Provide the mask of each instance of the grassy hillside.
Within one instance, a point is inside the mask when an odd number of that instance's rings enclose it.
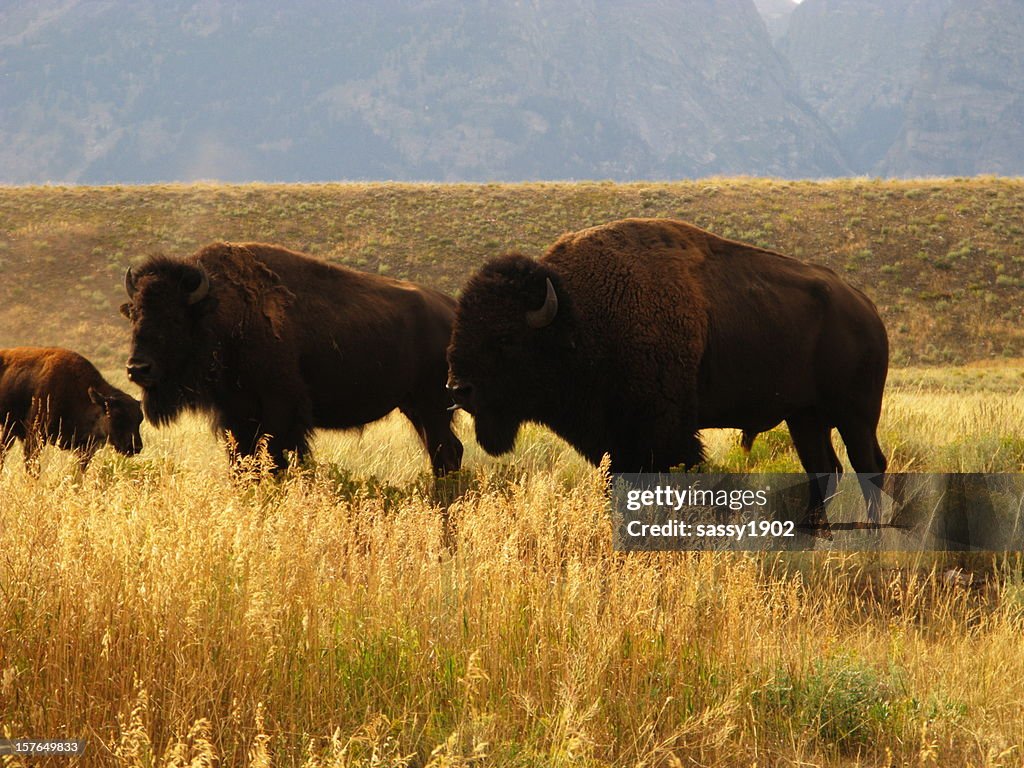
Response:
[[[0,344],[67,344],[98,360],[107,369],[119,369],[126,350],[126,329],[116,310],[122,299],[121,280],[125,267],[154,252],[183,255],[214,239],[261,240],[279,243],[357,268],[420,281],[454,292],[483,260],[513,248],[537,256],[561,233],[627,216],[680,217],[722,234],[831,266],[874,297],[890,330],[894,364],[960,362],[1024,354],[1024,181],[982,178],[965,180],[786,182],[740,179],[655,184],[633,183],[441,185],[379,184],[0,188]]]

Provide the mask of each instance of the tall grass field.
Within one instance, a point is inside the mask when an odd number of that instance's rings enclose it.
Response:
[[[143,426],[144,452],[128,460],[104,448],[83,476],[71,455],[47,448],[38,480],[27,476],[15,449],[0,472],[0,738],[85,739],[84,757],[0,757],[2,766],[544,766],[1020,766],[1024,760],[1024,565],[1020,554],[830,552],[764,554],[614,552],[605,475],[544,428],[527,426],[510,456],[489,457],[474,443],[471,419],[460,416],[456,428],[467,449],[461,476],[435,487],[418,440],[404,418],[392,416],[359,432],[317,434],[309,464],[278,479],[231,473],[222,444],[201,418],[189,417],[164,430]],[[270,240],[353,266],[417,279],[453,291],[484,258],[514,247],[535,256],[561,232],[629,215],[671,215],[835,267],[875,298],[891,332],[893,357],[879,437],[894,472],[1024,472],[1024,182],[996,179],[798,183],[725,179],[681,184],[230,186],[0,189],[0,346],[54,342],[94,358],[110,381],[137,395],[122,373],[129,331],[117,313],[123,269],[155,250],[181,255],[214,238]],[[734,430],[706,430],[709,469],[728,471],[800,472],[784,426],[762,435],[746,456]]]

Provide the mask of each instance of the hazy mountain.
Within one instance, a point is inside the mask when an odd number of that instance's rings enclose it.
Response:
[[[901,176],[928,174],[961,175],[984,173],[1018,175],[1024,173],[1024,4],[1021,0],[974,0],[955,3],[947,14],[924,59],[907,108],[903,127],[881,167],[886,173]]]
[[[804,97],[835,132],[849,165],[857,173],[905,176],[993,173],[1020,175],[1024,168],[1024,2],[1014,0],[805,0],[792,14],[787,32],[777,45],[792,67]]]
[[[266,0],[38,0],[0,7],[0,181],[105,183],[216,178],[227,180],[420,179],[663,178],[743,173],[784,176],[829,176],[847,171],[833,134],[800,97],[788,66],[774,49],[752,0],[565,0],[556,4],[531,0],[382,0],[373,3],[300,0],[285,4]]]
[[[794,0],[754,0],[758,11],[764,20],[770,35],[773,40],[781,38],[787,29],[790,16],[799,4]]]
[[[861,173],[872,172],[884,158],[901,130],[910,94],[919,76],[921,63],[953,0],[805,0],[792,14],[786,33],[778,43],[779,50],[788,59],[799,82],[802,94],[834,131],[852,168]]]

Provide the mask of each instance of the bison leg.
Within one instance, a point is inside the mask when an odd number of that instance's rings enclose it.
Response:
[[[26,471],[29,476],[36,478],[40,475],[41,470],[40,457],[43,441],[38,429],[33,428],[26,431],[23,441],[24,462]]]
[[[666,472],[675,466],[682,466],[689,470],[701,464],[705,459],[704,448],[698,432],[691,432],[683,428],[680,433],[665,434],[658,424],[648,427],[637,427],[628,442],[620,442],[612,446],[611,455],[610,471],[614,473],[657,473]]]
[[[415,409],[401,408],[402,412],[412,423],[431,460],[433,473],[437,478],[460,469],[463,452],[463,446],[451,428],[452,414],[445,408],[431,409],[424,418]]]
[[[276,473],[288,469],[289,463],[286,452],[295,452],[295,465],[302,465],[308,454],[310,433],[312,429],[312,405],[305,395],[302,386],[297,382],[292,382],[282,393],[274,392],[263,400],[262,423],[259,428],[260,436],[267,435],[267,448]]]
[[[0,471],[3,468],[7,451],[12,447],[16,437],[14,430],[6,421],[0,423]]]
[[[741,448],[744,454],[748,454],[751,452],[753,444],[758,436],[759,432],[749,430],[745,430],[742,432],[741,443]]]
[[[881,521],[881,492],[884,485],[884,476],[887,466],[887,461],[878,443],[874,425],[866,420],[860,423],[839,425],[839,430],[846,447],[850,463],[857,474],[859,483],[866,502],[868,522],[873,525],[879,525]]]
[[[78,461],[79,471],[81,474],[85,474],[91,461],[98,449],[94,446],[86,446],[88,447],[76,448],[74,451]]]
[[[285,471],[289,464],[286,453],[289,449],[296,452],[298,462],[303,461],[308,450],[308,440],[304,434],[277,434],[250,420],[224,426],[233,445],[229,446],[229,453],[232,458],[253,458],[259,453],[261,443],[265,441],[268,457],[275,472]]]
[[[227,436],[227,449],[229,460],[236,471],[242,469],[241,462],[245,459],[250,459],[256,456],[259,450],[262,437],[260,426],[256,421],[251,419],[240,418],[223,420],[218,424],[218,431]]]
[[[827,538],[831,538],[825,509],[827,500],[833,493],[843,470],[832,444],[830,427],[815,410],[806,410],[793,415],[786,422],[802,466],[809,476],[809,493],[807,513],[804,525],[822,531]]]
[[[261,442],[265,441],[268,457],[276,473],[288,468],[287,451],[295,451],[299,462],[303,460],[308,450],[308,429],[305,425],[310,421],[302,416],[309,408],[303,408],[303,400],[295,404],[296,397],[279,396],[276,400],[268,397],[262,404],[258,401],[247,403],[249,407],[220,415],[217,424],[218,431],[229,433],[229,455],[233,458],[250,458],[256,456],[260,450]],[[267,402],[275,401],[274,407],[268,407]]]
[[[282,471],[289,466],[287,452],[294,452],[296,465],[301,465],[306,459],[308,452],[308,439],[305,433],[293,431],[280,435],[269,435],[267,445],[269,454],[276,471]]]

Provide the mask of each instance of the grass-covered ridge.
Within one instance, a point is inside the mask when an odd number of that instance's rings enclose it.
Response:
[[[727,179],[671,183],[416,184],[230,185],[215,184],[93,188],[71,187],[0,187],[0,344],[60,342],[117,369],[123,357],[127,331],[117,314],[124,268],[154,252],[183,255],[212,240],[261,240],[279,243],[357,268],[420,281],[454,293],[484,259],[515,248],[536,257],[561,233],[629,216],[678,217],[719,233],[831,266],[874,298],[889,328],[895,364],[959,362],[1024,354],[1024,180],[982,178],[908,181],[848,180],[809,182]]]

